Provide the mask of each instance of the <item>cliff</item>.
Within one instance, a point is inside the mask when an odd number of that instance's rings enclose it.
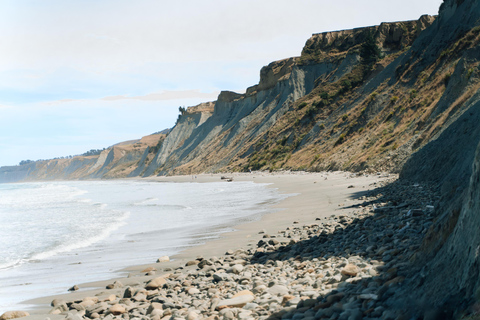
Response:
[[[75,156],[70,158],[36,161],[25,165],[4,167],[0,167],[0,182],[6,183],[11,182],[28,181],[51,180],[86,179],[105,178],[103,179],[120,178],[124,178],[130,176],[136,176],[142,172],[137,170],[143,167],[152,160],[156,151],[158,151],[158,146],[165,138],[166,134],[154,134],[135,141],[129,141],[117,144],[102,151],[99,155],[91,156]]]
[[[275,169],[279,168],[321,170],[320,165],[310,162],[317,154],[312,154],[311,145],[322,148],[326,139],[310,141],[318,129],[315,125],[320,119],[316,109],[313,113],[311,105],[319,106],[319,88],[338,87],[339,83],[346,80],[352,82],[358,77],[360,62],[360,48],[367,34],[373,33],[377,43],[388,57],[393,56],[406,49],[423,29],[427,27],[434,21],[434,17],[424,16],[417,21],[386,23],[379,26],[343,31],[315,34],[307,42],[301,56],[274,62],[261,69],[259,84],[246,89],[245,95],[232,92],[222,92],[215,103],[213,113],[191,112],[182,116],[154,160],[145,171],[145,175],[158,174],[188,174],[196,172],[207,172],[256,169]],[[338,118],[338,113],[333,113],[330,126],[334,126],[333,119]],[[343,163],[337,166],[343,169],[353,169]],[[323,167],[331,169],[336,166],[328,164]],[[345,97],[345,105],[353,102]],[[358,95],[367,96],[364,91]],[[331,94],[338,101],[342,99]],[[202,114],[205,121],[199,121]]]

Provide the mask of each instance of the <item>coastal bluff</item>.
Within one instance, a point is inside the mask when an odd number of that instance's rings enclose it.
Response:
[[[246,89],[245,93],[223,91],[216,100],[183,110],[174,127],[166,134],[146,139],[150,141],[110,147],[99,155],[69,159],[37,161],[26,165],[0,168],[0,182],[69,179],[143,177],[228,172],[304,171],[319,172],[344,171],[368,175],[386,173],[399,174],[399,179],[367,193],[358,192],[356,199],[363,199],[360,210],[350,216],[329,218],[316,225],[279,230],[287,238],[268,236],[253,249],[228,252],[222,257],[192,260],[189,271],[178,268],[165,277],[166,285],[153,294],[142,282],[128,298],[125,289],[114,300],[126,305],[113,311],[102,305],[102,312],[90,319],[115,317],[117,313],[154,319],[166,317],[196,319],[200,313],[182,306],[182,301],[194,302],[201,294],[205,318],[242,319],[440,319],[478,317],[480,306],[479,207],[480,195],[480,0],[444,0],[437,16],[423,16],[414,21],[385,23],[377,26],[314,34],[306,43],[300,55],[271,63],[260,70],[260,83]],[[236,289],[248,290],[240,307]],[[265,278],[272,273],[280,273],[284,279]],[[287,236],[295,234],[303,240],[291,242]],[[318,293],[327,286],[332,291]],[[127,307],[138,294],[138,301]]]

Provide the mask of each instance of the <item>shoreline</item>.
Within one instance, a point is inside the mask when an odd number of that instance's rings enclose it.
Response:
[[[148,280],[159,276],[177,268],[182,267],[188,262],[194,260],[199,256],[206,258],[225,255],[228,250],[247,249],[255,249],[257,242],[267,234],[274,235],[278,232],[294,225],[314,224],[318,219],[324,219],[332,215],[337,215],[352,209],[347,207],[362,202],[352,199],[360,193],[376,188],[373,184],[397,176],[393,175],[379,175],[359,176],[346,172],[298,173],[275,173],[253,172],[255,173],[215,174],[202,174],[195,177],[189,176],[155,177],[143,178],[150,181],[179,183],[190,182],[206,183],[220,181],[221,176],[233,177],[233,181],[248,181],[271,184],[266,187],[278,189],[279,194],[287,194],[291,195],[276,205],[272,206],[272,212],[265,214],[258,220],[232,226],[235,231],[223,233],[216,239],[208,240],[204,243],[191,246],[172,256],[169,262],[157,263],[153,261],[119,270],[114,273],[124,273],[126,276],[114,277],[100,281],[78,284],[80,290],[72,293],[67,293],[59,295],[42,297],[22,302],[23,304],[36,305],[34,309],[27,311],[31,314],[28,318],[43,319],[47,316],[54,320],[65,316],[48,314],[52,308],[49,303],[54,299],[62,299],[66,301],[80,300],[88,296],[97,296],[102,297],[114,294],[121,297],[126,286],[136,286]],[[106,286],[116,282],[122,282],[122,288],[105,289]],[[159,270],[157,274],[143,275],[146,268],[155,268]]]

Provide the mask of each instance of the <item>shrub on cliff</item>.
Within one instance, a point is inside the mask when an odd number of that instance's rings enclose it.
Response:
[[[372,32],[368,32],[365,37],[365,39],[361,47],[360,52],[361,64],[366,67],[367,70],[371,70],[372,66],[377,60],[381,58],[381,51],[377,44],[374,36]]]

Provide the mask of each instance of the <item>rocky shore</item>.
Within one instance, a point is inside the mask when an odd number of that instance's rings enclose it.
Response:
[[[425,186],[392,180],[383,182],[370,191],[359,191],[356,195],[361,202],[347,207],[341,215],[317,218],[309,223],[298,223],[293,216],[290,226],[273,234],[258,229],[262,239],[241,249],[233,247],[222,256],[199,256],[195,259],[173,268],[160,260],[153,266],[130,274],[127,282],[116,281],[108,284],[105,289],[93,296],[69,300],[56,299],[51,302],[50,319],[64,318],[70,320],[93,319],[142,319],[146,320],[175,319],[354,319],[392,319],[409,318],[413,305],[406,307],[398,304],[398,290],[411,275],[411,264],[426,232],[435,217],[435,204],[438,198],[434,190]]]

